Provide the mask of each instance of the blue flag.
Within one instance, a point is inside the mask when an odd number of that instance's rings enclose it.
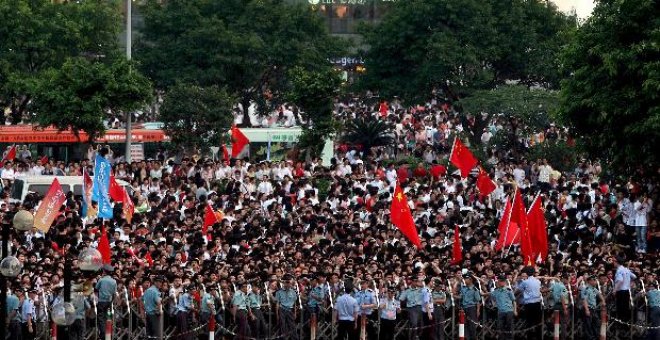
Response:
[[[109,162],[103,157],[97,154],[95,161],[92,196],[92,200],[98,202],[98,217],[111,219],[113,216],[113,210],[110,202],[109,193],[111,166]]]

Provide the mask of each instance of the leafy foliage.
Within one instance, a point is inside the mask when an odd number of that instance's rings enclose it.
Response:
[[[544,89],[532,89],[523,85],[503,85],[491,90],[477,90],[468,97],[462,99],[458,102],[467,113],[477,114],[481,112],[486,112],[490,114],[503,114],[510,119],[516,119],[521,122],[525,126],[535,130],[546,128],[550,123],[558,108],[558,92]]]
[[[561,33],[574,27],[575,19],[559,13],[554,6],[544,1],[504,0],[413,0],[397,2],[381,23],[364,28],[365,41],[369,48],[365,57],[367,71],[360,86],[370,89],[376,89],[386,97],[397,95],[411,103],[428,98],[432,92],[441,90],[449,99],[457,99],[474,89],[489,88],[508,79],[518,79],[527,83],[537,82],[549,85],[556,85],[559,48],[565,43],[566,37]]]
[[[118,59],[111,64],[100,62],[91,61],[85,58],[73,58],[65,61],[61,68],[51,68],[40,73],[39,77],[31,83],[30,89],[33,99],[30,108],[34,115],[33,120],[40,126],[54,126],[61,130],[71,129],[77,137],[81,130],[86,132],[91,140],[103,134],[105,130],[103,119],[104,112],[108,110],[115,111],[128,111],[144,106],[151,98],[152,91],[150,82],[143,76],[136,72],[131,72],[131,65],[127,60]]]
[[[571,171],[575,169],[580,159],[580,148],[576,146],[572,146],[563,141],[547,141],[543,143],[536,144],[529,149],[527,153],[527,158],[531,160],[547,159],[549,164],[560,171]]]
[[[561,114],[565,121],[573,126],[579,135],[584,135],[590,153],[608,158],[619,165],[630,164],[657,165],[659,159],[657,149],[660,133],[660,40],[660,2],[649,0],[604,0],[598,2],[591,17],[578,31],[573,42],[563,56],[563,63],[571,75],[562,83],[561,102]]]
[[[246,107],[253,100],[260,104],[260,109],[266,108],[266,100],[273,104],[282,100],[287,82],[287,71],[297,65],[309,71],[327,68],[327,59],[341,52],[341,43],[329,35],[321,19],[305,5],[292,5],[280,0],[231,0],[219,1],[197,0],[174,0],[165,2],[153,0],[148,2],[145,11],[144,39],[139,43],[137,56],[143,63],[143,69],[156,83],[157,87],[164,89],[173,86],[178,81],[196,84],[203,87],[221,84]]]
[[[232,120],[231,109],[234,99],[227,93],[226,89],[215,86],[203,87],[191,84],[177,84],[170,89],[166,95],[160,111],[162,120],[165,124],[164,129],[172,137],[172,142],[189,150],[196,147],[204,148],[215,145],[219,145],[222,141],[224,133],[230,125]]]
[[[42,71],[52,68],[60,68],[70,57],[89,56],[108,56],[114,53],[117,47],[117,36],[120,26],[119,11],[115,1],[81,1],[58,4],[47,1],[15,0],[1,0],[0,5],[0,58],[0,107],[11,109],[12,124],[19,123],[27,111],[29,102],[34,97],[31,92],[32,84]],[[4,121],[4,116],[0,115],[0,120]]]
[[[365,153],[368,155],[372,147],[385,146],[394,142],[393,128],[391,124],[383,120],[358,118],[348,122],[344,128],[344,133],[341,137],[342,141],[356,146],[360,145]]]

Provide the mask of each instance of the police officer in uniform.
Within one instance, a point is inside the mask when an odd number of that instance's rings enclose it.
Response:
[[[295,305],[298,297],[296,291],[291,286],[292,277],[289,275],[285,275],[283,279],[283,285],[282,289],[278,290],[275,295],[275,299],[277,304],[276,309],[276,318],[277,318],[282,336],[289,339],[296,339],[298,338],[295,325]]]
[[[417,284],[420,290],[421,306],[421,310],[423,318],[423,326],[427,326],[432,325],[433,319],[434,307],[432,297],[431,290],[426,286],[424,277],[419,276]],[[428,338],[432,337],[433,331],[432,327],[423,327],[422,331],[424,338]]]
[[[422,312],[421,308],[422,302],[421,290],[417,285],[417,283],[411,281],[410,285],[407,289],[403,291],[399,298],[400,301],[405,301],[406,309],[408,313],[410,331],[409,329],[409,338],[413,339],[420,334],[420,330],[422,326]]]
[[[591,275],[588,279],[587,284],[581,292],[582,305],[584,314],[583,326],[585,331],[585,339],[590,340],[596,340],[599,336],[598,330],[599,322],[599,314],[597,308],[599,297],[602,302],[602,295],[598,290],[596,286],[596,277]]]
[[[9,330],[7,338],[12,339],[22,339],[21,318],[21,313],[19,309],[20,303],[19,297],[13,294],[8,293],[6,297],[6,306],[7,316],[9,323]],[[17,292],[20,296],[21,292]]]
[[[191,293],[192,289],[192,285],[187,285],[189,286],[184,287],[183,292],[178,298],[178,302],[176,306],[176,318],[177,340],[191,340],[193,335],[189,333],[189,320],[190,312],[194,310],[193,299]]]
[[[250,314],[248,304],[248,289],[247,282],[239,282],[239,289],[235,292],[231,302],[232,308],[232,315],[234,316],[235,322],[237,325],[237,335],[238,339],[243,339],[247,338],[249,330],[248,323],[248,314]]]
[[[34,299],[36,295],[36,289],[28,289],[24,292],[26,292],[21,302],[21,312],[22,334],[22,340],[30,340],[35,338],[36,331],[35,320],[36,311],[34,305]]]
[[[98,295],[97,316],[97,327],[99,338],[104,338],[106,319],[107,321],[107,313],[111,306],[117,290],[117,285],[116,280],[111,277],[110,274],[114,269],[111,265],[106,265],[103,267],[104,275],[96,284],[95,289]]]
[[[554,281],[550,286],[550,293],[552,298],[553,304],[553,308],[555,311],[559,311],[560,319],[560,330],[561,328],[560,339],[566,339],[567,333],[567,325],[569,321],[569,308],[568,310],[569,302],[568,291],[566,287],[569,278],[568,274],[565,273],[561,275],[561,281]]]
[[[307,305],[308,311],[306,321],[310,321],[314,316],[318,322],[321,318],[320,317],[321,312],[322,312],[327,295],[327,287],[323,276],[315,277],[317,276],[311,276],[312,283],[312,287],[308,294]]]
[[[500,331],[500,337],[506,337],[512,335],[514,320],[514,316],[517,316],[517,311],[515,297],[512,291],[507,286],[506,275],[500,274],[498,278],[497,288],[490,293],[489,292],[491,298],[495,303],[498,311],[497,322],[498,331]]]
[[[647,285],[648,289],[646,293],[648,302],[649,310],[649,316],[650,326],[652,329],[648,330],[648,340],[660,340],[660,330],[656,329],[660,326],[660,292],[655,281],[650,281]]]
[[[525,328],[531,328],[527,335],[532,338],[541,338],[542,327],[540,325],[542,321],[542,305],[541,284],[538,278],[534,277],[535,271],[534,267],[528,266],[523,270],[522,279],[517,286],[517,290],[522,296],[522,300],[521,302],[524,307],[523,319],[525,320]]]
[[[433,282],[433,291],[431,292],[431,296],[433,303],[433,333],[432,340],[444,340],[445,338],[444,326],[445,316],[445,311],[447,299],[447,295],[443,288],[442,279],[435,279]]]
[[[263,297],[262,298],[260,287],[255,280],[252,284],[252,290],[248,294],[248,306],[251,313],[251,326],[252,336],[256,338],[265,338],[267,331],[267,327],[264,315],[261,309],[262,305]]]
[[[466,323],[465,327],[466,331],[466,339],[471,340],[476,339],[476,322],[478,322],[481,308],[481,295],[478,289],[474,285],[472,276],[470,272],[463,274],[463,277],[465,284],[461,285],[460,289],[454,289],[459,292],[459,298],[461,301],[461,308],[464,310],[466,318]]]
[[[217,286],[212,283],[207,284],[204,292],[201,297],[200,304],[200,320],[201,324],[206,324],[210,319],[215,312],[215,298],[213,294],[217,290]]]
[[[365,327],[366,334],[365,338],[372,339],[378,339],[377,333],[372,315],[375,316],[378,314],[372,312],[377,308],[375,295],[374,291],[368,288],[369,282],[363,279],[360,284],[361,290],[356,292],[354,296],[360,307],[360,312],[358,318],[358,327],[361,328],[362,321],[366,323],[366,329]]]
[[[334,306],[336,313],[336,317],[338,321],[337,334],[338,335],[337,339],[342,340],[348,339],[349,340],[358,340],[357,332],[358,326],[357,319],[360,308],[355,298],[350,295],[354,288],[351,281],[346,281],[343,294],[337,298]]]
[[[158,277],[153,279],[153,284],[144,293],[142,297],[146,320],[146,336],[160,339],[162,331],[160,325],[160,320],[162,316],[162,302],[160,290],[162,286],[162,278]]]
[[[380,301],[380,340],[394,340],[396,320],[397,315],[400,311],[400,302],[396,298],[396,288],[392,286],[387,289],[387,296]]]

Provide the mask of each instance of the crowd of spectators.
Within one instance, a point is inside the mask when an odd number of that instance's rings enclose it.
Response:
[[[447,294],[438,310],[469,300],[463,285],[471,286],[472,278],[482,296],[494,292],[501,281],[510,283],[520,304],[527,297],[516,288],[517,280],[533,275],[540,276],[546,297],[552,299],[551,281],[562,281],[577,304],[594,275],[605,304],[612,305],[616,295],[615,279],[618,264],[629,268],[639,280],[632,281],[633,298],[642,290],[641,281],[654,286],[659,265],[660,233],[658,226],[658,173],[636,168],[625,174],[606,174],[597,160],[584,159],[575,169],[561,171],[544,159],[526,159],[522,150],[532,144],[571,140],[566,130],[550,125],[531,134],[513,136],[520,148],[502,149],[490,142],[495,134],[516,131],[518,121],[499,115],[463,115],[441,101],[407,109],[398,103],[368,104],[357,102],[336,102],[336,115],[341,119],[386,119],[394,124],[395,143],[365,152],[351,145],[339,145],[330,165],[316,159],[271,161],[240,159],[214,161],[202,154],[176,157],[161,152],[152,159],[129,164],[113,159],[114,175],[129,182],[136,212],[129,224],[117,203],[112,221],[80,217],[81,198],[71,195],[49,232],[12,232],[11,252],[23,262],[24,272],[10,288],[22,300],[35,301],[35,318],[45,318],[38,311],[42,291],[51,305],[62,292],[65,256],[75,256],[87,247],[96,247],[102,228],[108,229],[112,252],[112,267],[105,268],[107,276],[116,282],[119,293],[126,287],[131,299],[141,298],[152,285],[157,289],[167,323],[188,330],[176,311],[190,312],[200,324],[208,320],[213,310],[224,325],[236,323],[239,334],[267,335],[252,312],[241,314],[240,307],[251,302],[248,287],[262,298],[257,304],[283,307],[278,330],[291,336],[289,321],[300,317],[298,313],[286,314],[299,308],[294,291],[300,293],[305,316],[331,306],[329,298],[337,299],[348,281],[378,295],[380,305],[363,310],[382,308],[381,321],[402,316],[387,314],[387,301],[401,300],[404,311],[414,299],[402,294],[415,284]],[[524,264],[517,245],[496,252],[497,228],[507,198],[517,186],[522,192],[527,208],[538,194],[542,200],[548,226],[549,256],[536,262],[532,271]],[[83,167],[91,174],[96,151],[113,160],[106,149],[91,147],[86,159],[67,163],[52,159],[44,163],[19,149],[15,162],[6,162],[0,173],[4,185],[0,206],[3,223],[8,223],[19,208],[34,212],[41,197],[31,194],[21,203],[9,199],[11,181],[28,174],[81,175]],[[472,148],[484,150],[486,169],[498,186],[494,193],[483,197],[476,188],[476,171],[464,179],[447,164],[451,141],[461,135]],[[389,221],[389,207],[397,181],[405,191],[423,246],[417,250]],[[459,226],[464,261],[451,265],[455,225]],[[201,232],[208,204],[217,212],[218,220],[206,233]],[[157,312],[153,300],[140,299],[139,312],[153,315]],[[99,278],[76,270],[74,277],[81,283]],[[287,122],[296,118],[286,107],[279,118]],[[397,159],[418,159],[418,165],[401,164]],[[92,305],[82,304],[81,319]],[[234,313],[221,313],[234,305],[239,307]],[[102,291],[115,288],[96,284]]]

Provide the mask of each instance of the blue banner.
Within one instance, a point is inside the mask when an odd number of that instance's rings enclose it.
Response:
[[[109,162],[103,157],[97,154],[95,161],[94,175],[93,180],[92,200],[98,202],[98,217],[110,219],[113,217],[113,210],[110,202],[109,193],[111,166]]]

